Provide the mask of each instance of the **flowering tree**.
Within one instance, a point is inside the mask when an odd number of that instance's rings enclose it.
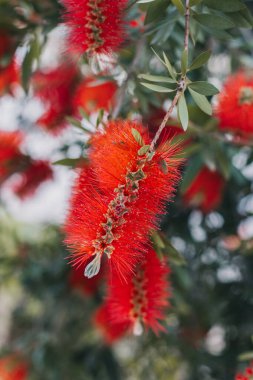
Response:
[[[0,284],[13,300],[7,336],[4,340],[0,362],[0,378],[21,380],[30,379],[116,379],[251,380],[253,372],[253,326],[252,195],[253,98],[252,45],[253,6],[250,1],[238,0],[221,1],[213,0],[47,0],[39,3],[34,0],[3,0],[0,5],[0,92],[3,103],[9,99],[21,108],[18,128],[0,129],[0,179],[3,211],[7,192],[24,203],[44,187],[44,182],[53,182],[62,166],[74,176],[63,223],[42,226],[37,223],[27,226],[2,213],[3,222],[0,232],[2,246]],[[58,147],[45,158],[36,156],[31,148],[31,137],[49,136]],[[35,119],[25,115],[25,103],[41,109]],[[51,60],[45,59],[45,52],[49,52]],[[79,147],[78,154],[70,154]]]

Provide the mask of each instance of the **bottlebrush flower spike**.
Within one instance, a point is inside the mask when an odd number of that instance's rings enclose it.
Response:
[[[10,355],[0,359],[0,379],[3,380],[24,380],[28,378],[28,369],[26,363],[20,361],[20,359],[15,355]]]
[[[34,75],[32,80],[35,94],[46,106],[46,110],[42,116],[37,120],[37,124],[44,128],[49,132],[56,134],[66,127],[65,117],[72,114],[72,96],[76,85],[77,75],[77,69],[75,65],[69,63],[59,65],[58,67],[47,72],[38,71]]]
[[[110,310],[110,306],[107,302],[101,305],[101,306],[96,312],[93,319],[94,324],[101,333],[101,334],[106,342],[106,343],[111,344],[113,343],[119,339],[126,334],[130,327],[130,325],[128,321],[121,321],[117,322],[117,323],[112,321]]]
[[[123,13],[128,0],[61,0],[66,9],[66,14],[65,16],[66,24],[69,28],[69,43],[70,49],[82,54],[86,52],[92,55],[95,53],[100,53],[109,54],[117,50],[123,41],[124,37],[124,28]]]
[[[117,88],[115,82],[109,81],[102,83],[96,83],[96,78],[89,77],[91,78],[87,78],[79,84],[74,94],[73,99],[73,108],[77,114],[79,107],[83,108],[85,112],[89,114],[98,110],[101,109],[108,111],[113,104],[113,98],[116,92]]]
[[[108,297],[106,301],[107,306],[111,320],[111,324],[115,324],[124,323],[132,329],[134,334],[139,335],[142,333],[143,327],[151,328],[157,335],[159,331],[165,331],[165,328],[161,325],[160,321],[164,320],[166,310],[169,306],[169,300],[171,293],[168,278],[170,270],[165,261],[160,261],[153,250],[149,248],[142,263],[138,264],[135,274],[127,283],[122,281],[118,276],[114,276],[108,291]]]
[[[90,159],[91,167],[82,170],[74,189],[70,210],[65,226],[66,236],[66,241],[73,253],[72,260],[75,265],[82,266],[94,255],[93,259],[85,269],[86,277],[92,277],[99,272],[101,258],[105,254],[109,260],[110,265],[124,278],[130,275],[136,262],[142,258],[151,230],[157,227],[159,219],[158,214],[165,213],[165,204],[173,195],[175,185],[179,178],[179,168],[182,161],[177,155],[180,151],[179,145],[174,145],[170,142],[159,147],[151,161],[144,155],[140,155],[140,146],[132,134],[132,129],[138,130],[145,144],[149,144],[150,140],[143,127],[135,122],[127,121],[108,122],[105,134],[98,132],[91,141]],[[166,170],[161,170],[162,164],[166,166]]]
[[[210,171],[207,167],[203,167],[197,175],[183,195],[183,200],[186,205],[200,208],[205,214],[217,208],[221,201],[223,192],[225,185],[225,181],[223,177],[216,171]]]
[[[243,374],[240,374],[240,373],[236,375],[235,380],[252,380],[253,378],[253,362],[250,363],[250,364],[245,370]]]
[[[32,161],[26,170],[21,173],[19,179],[15,182],[13,186],[13,190],[17,196],[23,199],[33,195],[41,183],[53,178],[53,172],[48,162],[39,160],[37,161]]]
[[[216,109],[216,115],[219,119],[221,129],[237,133],[240,135],[253,135],[253,120],[252,116],[253,112],[253,75],[249,75],[245,72],[241,71],[234,75],[229,77],[225,83],[223,89],[218,98],[218,103]]]
[[[20,146],[23,140],[23,136],[19,131],[12,132],[4,131],[0,131],[0,184],[9,176],[15,172],[20,163],[22,156],[22,154],[20,150]]]

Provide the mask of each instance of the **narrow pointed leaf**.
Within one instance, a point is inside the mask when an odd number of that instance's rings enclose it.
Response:
[[[165,62],[165,64],[172,78],[176,80],[176,74],[175,70],[171,64],[168,58],[164,52],[163,51],[163,55]]]
[[[158,76],[146,74],[141,74],[137,76],[139,77],[138,78],[153,82],[159,82],[172,83],[176,83],[176,80],[163,76]]]
[[[204,14],[195,14],[193,17],[201,24],[208,28],[222,30],[233,28],[235,25],[232,20],[224,16],[207,14],[208,13]]]
[[[178,105],[178,113],[179,119],[184,130],[185,131],[187,130],[189,119],[187,106],[184,94],[182,94],[179,100]]]
[[[206,63],[209,59],[211,55],[211,51],[209,50],[200,54],[199,56],[195,58],[189,68],[189,70],[194,70],[200,67]]]
[[[147,88],[156,92],[165,93],[167,93],[175,91],[175,89],[169,89],[169,88],[157,85],[148,83],[140,82],[141,84]]]
[[[219,91],[216,87],[209,83],[204,81],[197,81],[189,84],[188,87],[197,92],[203,95],[210,96],[214,95],[219,93]]]
[[[212,115],[212,108],[211,104],[210,104],[205,96],[200,94],[196,92],[190,88],[189,87],[189,91],[191,95],[195,102],[201,110],[205,113],[209,115]]]
[[[134,128],[133,127],[131,131],[134,138],[137,143],[141,146],[145,145],[144,144],[142,137],[139,132],[139,131]]]
[[[184,5],[183,4],[181,0],[171,0],[171,1],[176,7],[181,15],[184,15],[185,11]]]

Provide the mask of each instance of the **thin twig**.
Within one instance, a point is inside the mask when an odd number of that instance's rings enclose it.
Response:
[[[149,152],[153,152],[156,144],[158,142],[159,138],[169,119],[174,109],[178,102],[181,95],[185,90],[186,84],[186,76],[182,75],[178,83],[178,86],[177,91],[173,100],[168,110],[151,143],[150,146]],[[184,46],[184,48],[187,52],[188,54],[189,44],[189,39],[190,17],[190,7],[189,0],[186,0],[185,24]]]

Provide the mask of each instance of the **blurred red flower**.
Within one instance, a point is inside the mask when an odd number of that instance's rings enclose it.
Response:
[[[24,380],[28,378],[28,369],[26,363],[22,362],[16,355],[7,355],[9,356],[2,357],[0,360],[0,379],[3,380]]]
[[[0,96],[7,92],[13,95],[13,91],[19,82],[19,71],[18,66],[15,60],[14,59],[6,66],[0,66]]]
[[[251,380],[253,377],[253,362],[250,363],[250,364],[245,370],[243,374],[242,373],[238,373],[235,378],[235,380]]]
[[[206,166],[199,171],[199,172],[192,182],[183,195],[183,200],[185,204],[192,207],[196,207],[200,209],[205,213],[207,213],[217,208],[222,200],[223,191],[225,186],[225,181],[219,172],[209,170]]]
[[[108,81],[103,83],[96,82],[96,78],[89,77],[83,80],[77,87],[73,97],[73,108],[77,114],[79,107],[84,109],[85,112],[89,114],[96,111],[100,109],[105,109],[103,110],[109,111],[114,102],[114,96],[117,89],[116,83],[112,81]]]
[[[246,72],[241,71],[236,74],[229,77],[225,83],[223,89],[218,97],[218,103],[216,109],[216,115],[219,119],[220,123],[219,126],[222,130],[226,131],[234,132],[240,135],[253,135],[253,120],[252,116],[253,112],[253,76],[246,73]]]
[[[127,4],[127,0],[110,0],[110,2],[103,0],[61,0],[66,9],[65,12],[65,18],[66,24],[69,28],[69,49],[70,49],[82,54],[86,52],[91,54],[98,53],[103,53],[108,54],[118,49],[124,39],[124,26],[123,15],[124,9]]]
[[[41,126],[49,132],[56,134],[66,127],[65,117],[72,114],[72,98],[74,89],[76,85],[77,75],[77,69],[75,65],[69,63],[65,64],[62,64],[57,67],[46,72],[38,71],[33,75],[33,84],[35,95],[42,100],[46,107],[46,110],[42,116],[37,120],[37,124]]]
[[[158,214],[164,214],[166,200],[171,199],[176,184],[179,178],[179,168],[182,160],[177,157],[180,147],[169,142],[158,149],[152,160],[145,160],[145,156],[138,154],[140,147],[132,133],[133,128],[140,133],[145,144],[150,144],[150,139],[142,126],[134,122],[128,121],[109,122],[105,133],[99,132],[92,138],[90,156],[91,167],[81,170],[74,189],[69,213],[65,226],[67,244],[73,252],[72,260],[75,265],[82,266],[92,257],[95,259],[86,266],[85,272],[87,277],[91,277],[99,272],[101,257],[105,254],[109,260],[110,265],[123,277],[130,275],[136,262],[143,257],[143,251],[148,240],[150,231],[158,226],[159,219]],[[166,166],[167,171],[161,169],[161,163]]]
[[[46,161],[36,160],[38,161],[31,161],[30,165],[22,172],[17,180],[13,185],[13,190],[15,194],[19,197],[23,199],[33,195],[42,182],[44,182],[53,178],[53,172],[50,164]]]
[[[22,154],[20,150],[20,146],[23,140],[23,136],[21,132],[16,131],[12,132],[4,131],[0,131],[0,183],[1,183],[16,171],[18,167],[21,162]]]

